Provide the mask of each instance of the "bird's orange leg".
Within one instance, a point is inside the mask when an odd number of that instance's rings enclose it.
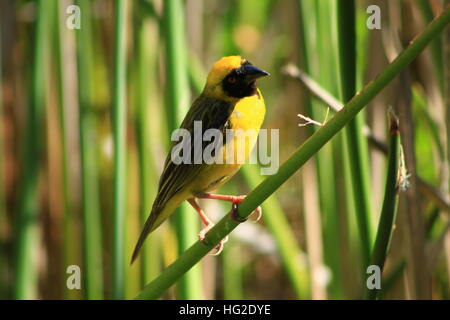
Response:
[[[212,224],[213,225],[212,221],[208,218],[204,212],[194,198],[191,198],[187,200],[191,205],[197,212],[205,225],[207,227]]]
[[[205,226],[199,233],[198,236],[201,241],[204,241],[206,234],[214,225],[214,224],[206,215],[195,199],[196,198],[191,198],[187,200],[195,210],[196,210],[199,215]],[[217,252],[213,255],[218,255],[223,249],[224,243],[228,241],[228,235],[225,239],[221,240],[216,248]]]
[[[196,196],[197,198],[206,199],[212,199],[226,201],[230,202],[233,204],[232,209],[232,216],[236,221],[241,222],[246,221],[244,220],[243,220],[237,216],[237,205],[241,203],[246,197],[246,195],[235,196],[231,195],[225,195],[213,194],[203,193],[201,194],[197,194]],[[257,217],[255,221],[259,221],[262,215],[262,208],[259,206],[255,209],[254,213],[257,213]]]

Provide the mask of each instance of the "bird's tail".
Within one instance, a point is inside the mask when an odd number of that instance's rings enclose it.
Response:
[[[154,227],[156,218],[158,216],[158,212],[156,212],[156,209],[154,205],[150,214],[146,221],[144,226],[137,243],[134,249],[131,260],[131,265],[135,261],[139,254],[140,250],[149,234],[156,228]]]
[[[130,265],[135,261],[139,254],[140,250],[149,234],[162,224],[161,223],[165,221],[169,215],[175,211],[175,210],[185,198],[181,195],[177,195],[168,200],[164,205],[156,205],[157,201],[154,203],[150,214],[146,221],[137,243],[133,252]]]

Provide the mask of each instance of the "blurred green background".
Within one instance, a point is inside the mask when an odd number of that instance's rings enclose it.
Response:
[[[285,65],[297,66],[331,95],[344,102],[375,76],[441,11],[446,1],[434,0],[357,1],[353,1],[283,0],[141,0],[129,1],[97,0],[1,0],[0,5],[0,299],[89,299],[132,298],[195,240],[201,226],[195,210],[186,205],[148,238],[141,257],[130,267],[131,253],[154,199],[173,127],[178,126],[192,100],[202,91],[208,69],[223,55],[241,55],[272,75],[259,83],[268,108],[263,128],[279,130],[281,163],[318,127],[299,127],[298,113],[322,122],[328,113],[327,105],[315,97],[294,75],[285,73]],[[397,217],[385,266],[380,299],[450,298],[449,176],[449,82],[449,27],[442,35],[342,131],[263,205],[263,217],[259,223],[246,222],[234,230],[220,257],[207,256],[163,295],[167,299],[363,299],[369,263],[385,191],[388,131],[387,110],[390,105],[400,117],[400,131],[408,173],[409,190],[400,193]],[[263,179],[255,165],[248,165],[219,191],[232,194],[246,194]],[[206,212],[215,222],[230,209],[229,205],[202,200]],[[69,290],[67,268],[74,264],[81,268],[81,289]],[[381,29],[367,29],[368,5],[380,6]],[[80,30],[67,27],[79,17]],[[345,67],[355,69],[349,78]]]

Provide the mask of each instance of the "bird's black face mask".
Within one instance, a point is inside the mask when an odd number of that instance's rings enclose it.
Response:
[[[231,97],[237,98],[241,98],[254,95],[256,92],[256,79],[264,76],[268,76],[270,74],[260,69],[251,64],[250,62],[246,61],[238,68],[233,70],[226,76],[222,82],[223,89],[226,94]]]

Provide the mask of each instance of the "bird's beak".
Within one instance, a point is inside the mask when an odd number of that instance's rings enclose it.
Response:
[[[269,73],[256,67],[252,65],[245,65],[244,67],[245,77],[245,81],[248,83],[250,83],[261,77],[267,76],[271,75]]]

